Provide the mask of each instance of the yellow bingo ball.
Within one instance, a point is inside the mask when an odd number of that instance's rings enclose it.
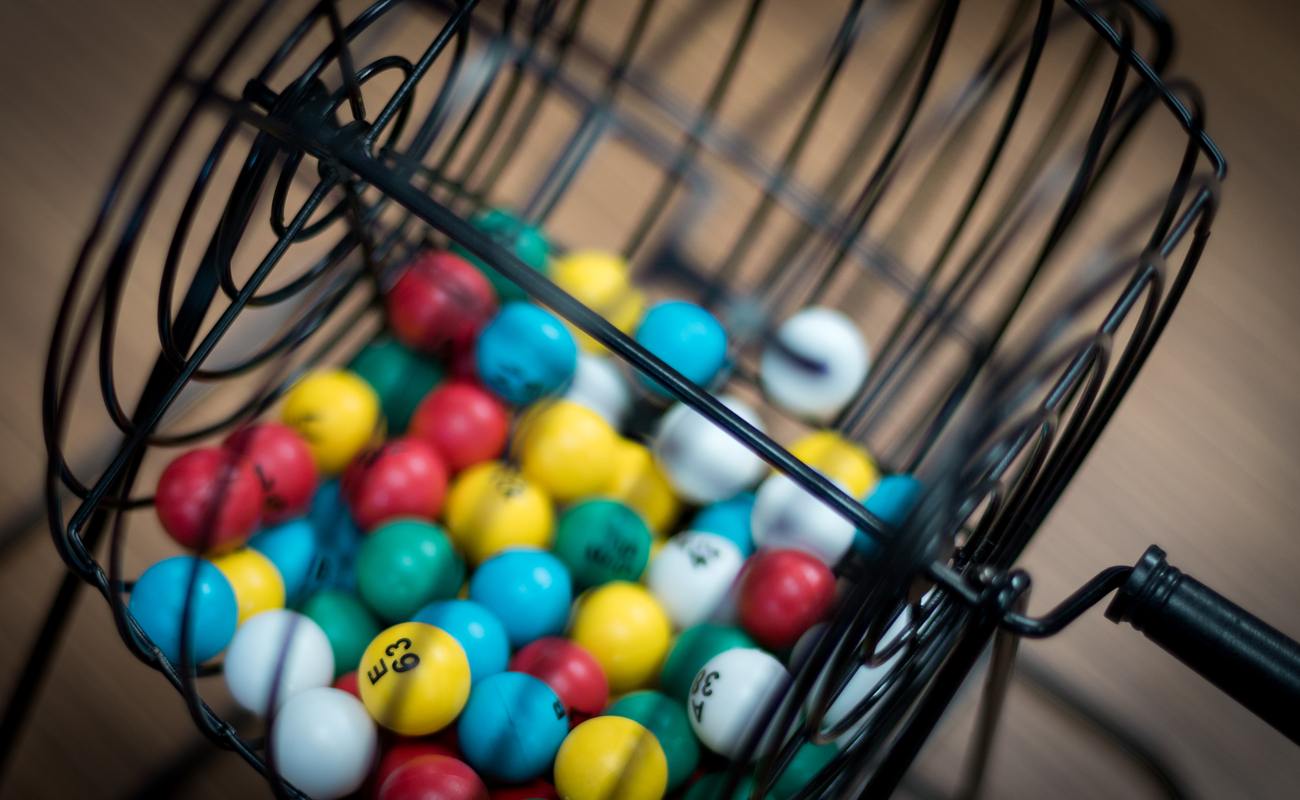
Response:
[[[357,670],[358,686],[361,699],[370,715],[382,726],[406,736],[422,736],[437,732],[455,720],[465,705],[470,691],[470,668],[464,649],[450,634],[434,626],[417,622],[403,622],[384,630],[366,648]]]
[[[680,504],[665,476],[648,448],[641,444],[627,439],[619,439],[616,447],[614,463],[610,473],[610,483],[604,495],[618,500],[638,512],[655,535],[661,536],[666,534],[679,514]]]
[[[590,652],[604,670],[608,680],[611,694],[617,695],[649,685],[656,677],[671,644],[672,626],[670,619],[654,596],[644,586],[624,581],[615,581],[595,588],[578,599],[569,637]]]
[[[816,431],[801,438],[789,447],[791,454],[845,487],[851,495],[861,498],[866,496],[879,479],[879,472],[869,454],[860,446],[846,440],[837,433],[830,431]]]
[[[576,251],[553,262],[550,268],[550,279],[581,302],[599,313],[623,333],[630,333],[640,320],[645,308],[644,296],[630,281],[628,264],[625,259],[615,254],[598,251]],[[591,352],[604,352],[605,348],[589,336],[571,327],[578,343],[584,350]]]
[[[523,475],[558,502],[568,502],[600,493],[607,487],[618,446],[618,437],[614,430],[598,413],[571,401],[557,399],[540,404],[527,412],[521,420],[515,438],[515,450]]]
[[[517,547],[549,548],[553,539],[554,515],[551,501],[543,491],[514,469],[500,462],[482,462],[465,470],[453,481],[448,494],[445,513],[446,528],[452,540],[472,564],[477,565],[506,548]]]
[[[356,374],[341,368],[311,372],[293,386],[286,395],[281,414],[282,421],[297,431],[306,441],[319,470],[326,475],[339,474],[357,453],[377,439],[382,432],[379,397],[372,387]]]
[[[238,608],[237,624],[241,625],[249,618],[264,611],[285,607],[285,587],[283,578],[273,562],[261,553],[251,548],[244,548],[212,559],[212,563],[223,573],[234,591]]]
[[[667,760],[661,746],[653,734],[639,723],[625,717],[611,716],[597,716],[576,726],[564,740],[556,756],[554,768],[555,787],[564,800],[660,800],[667,788]]]

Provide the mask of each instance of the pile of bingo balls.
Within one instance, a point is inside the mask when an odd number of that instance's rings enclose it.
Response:
[[[851,549],[873,547],[867,537],[652,381],[633,376],[601,347],[463,252],[423,252],[408,264],[385,296],[390,334],[372,342],[345,368],[305,374],[283,397],[278,420],[250,423],[219,444],[183,452],[167,465],[156,488],[156,513],[167,534],[189,553],[155,563],[131,586],[129,610],[160,655],[185,669],[223,657],[220,672],[235,703],[267,720],[266,756],[279,774],[312,797],[435,798],[712,798],[766,704],[779,694],[837,600],[835,566]],[[760,383],[771,403],[815,428],[789,448],[890,524],[901,524],[920,493],[909,476],[881,477],[867,452],[830,430],[816,430],[850,402],[868,371],[868,350],[855,326],[834,310],[813,307],[779,325],[761,353]],[[620,257],[594,251],[553,256],[540,232],[508,213],[494,209],[474,221],[500,242],[703,388],[721,387],[731,363],[726,329],[708,311],[685,301],[647,303]],[[790,797],[836,754],[835,743],[802,748],[768,796]],[[881,679],[887,664],[860,669],[826,718],[837,724]],[[621,436],[636,413],[653,422],[645,443]],[[720,401],[761,430],[757,411],[726,393]]]

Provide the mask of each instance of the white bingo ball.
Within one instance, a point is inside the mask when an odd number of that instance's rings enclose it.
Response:
[[[617,362],[612,358],[583,352],[579,354],[575,374],[565,398],[599,413],[616,431],[622,428],[631,407],[632,399],[631,390]]]
[[[685,404],[677,403],[661,419],[652,451],[678,496],[696,504],[708,504],[732,497],[757,482],[767,469],[765,463],[729,434]],[[757,413],[742,401],[729,395],[717,398],[732,411],[759,430],[763,430],[762,422]]]
[[[834,566],[851,546],[854,538],[855,526],[831,507],[807,491],[792,479],[782,474],[775,474],[765,480],[758,490],[751,514],[751,531],[756,547],[763,548],[799,549],[816,557],[829,566]]]
[[[347,692],[329,687],[320,687],[298,693],[282,707],[273,720],[271,732],[271,754],[279,774],[307,795],[318,800],[331,800],[353,794],[365,780],[377,755],[378,738],[375,724],[360,701]]]
[[[277,709],[300,692],[329,685],[333,679],[334,661],[330,642],[321,627],[309,617],[290,610],[276,609],[253,616],[239,627],[227,651],[223,669],[227,686],[235,701],[246,710],[267,717],[273,699]]]
[[[744,563],[744,557],[734,542],[717,534],[687,531],[669,539],[651,562],[646,575],[646,583],[678,629],[685,629],[708,619],[720,605],[731,589]]]
[[[885,679],[903,656],[904,651],[900,650],[880,664],[871,666],[863,665],[856,669],[841,692],[829,706],[821,722],[821,731],[827,731],[841,722]],[[803,634],[793,649],[790,661],[791,665],[798,665],[810,654],[819,637],[827,627],[827,623],[819,623]],[[882,647],[890,644],[903,634],[911,623],[911,607],[906,607],[887,629],[879,642]],[[814,683],[809,693],[805,709],[811,714],[825,685],[827,675],[823,672]],[[874,714],[875,708],[863,715],[860,721],[839,737],[843,740],[851,739],[858,730],[869,721]]]
[[[688,701],[688,714],[692,728],[702,743],[715,752],[729,758],[734,758],[769,712],[769,703],[776,703],[790,682],[790,675],[779,660],[758,648],[734,648],[715,655],[703,666],[693,681]],[[779,739],[771,731],[754,751],[758,757]]]
[[[801,417],[823,422],[830,419],[850,402],[867,376],[870,366],[869,348],[857,326],[845,315],[829,308],[813,307],[799,311],[780,325],[763,351],[760,360],[760,381],[765,392],[773,403]]]

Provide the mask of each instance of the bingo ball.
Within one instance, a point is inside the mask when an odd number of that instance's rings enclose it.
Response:
[[[275,767],[281,776],[310,797],[326,800],[350,795],[360,787],[369,773],[377,750],[377,730],[360,701],[346,692],[326,686],[302,691],[284,704],[273,720],[270,737],[270,753]]]
[[[613,694],[621,694],[648,685],[657,674],[671,644],[672,626],[670,619],[653,595],[639,584],[617,581],[593,589],[578,600],[569,637],[590,652],[601,666]]]
[[[183,547],[194,551],[213,552],[229,551],[243,544],[258,524],[264,503],[262,485],[251,463],[222,448],[210,447],[187,451],[171,461],[160,476],[155,497],[156,512],[163,527],[170,537]]]
[[[815,779],[822,770],[835,758],[839,751],[833,743],[819,744],[808,742],[798,748],[793,757],[772,786],[770,796],[774,800],[787,800],[795,796]]]
[[[411,420],[410,435],[431,445],[439,454],[452,472],[459,472],[472,465],[499,457],[504,450],[508,437],[510,421],[508,412],[499,399],[485,389],[466,381],[453,381],[434,389],[420,404]]]
[[[677,403],[665,414],[657,431],[653,448],[656,459],[678,495],[695,504],[713,503],[736,495],[758,482],[765,471],[765,464],[760,458],[726,432],[685,404]],[[722,395],[718,399],[733,412],[761,432],[764,428],[758,414],[737,398]]]
[[[688,701],[689,718],[696,735],[705,746],[722,756],[734,759],[746,745],[782,695],[790,681],[789,673],[777,659],[762,650],[751,648],[734,648],[716,655],[703,666],[694,679]],[[752,749],[755,758],[776,742],[769,740]]]
[[[265,556],[275,567],[283,581],[287,604],[293,604],[300,600],[317,577],[321,556],[316,533],[306,519],[296,519],[262,531],[254,535],[248,542],[249,548]]]
[[[489,796],[487,789],[477,774],[465,763],[449,755],[431,754],[413,758],[395,769],[379,785],[376,795],[377,800],[488,800]]]
[[[586,721],[574,728],[565,739],[556,757],[554,772],[556,789],[565,800],[608,800],[616,797],[620,800],[660,800],[666,791],[668,768],[666,757],[654,735],[638,722],[619,716],[600,716]]]
[[[436,525],[422,520],[398,519],[376,528],[363,542],[356,561],[357,592],[367,606],[384,621],[392,622],[409,619],[419,609],[430,602],[455,596],[464,578],[464,564],[441,529]]]
[[[559,502],[569,502],[601,492],[609,482],[609,476],[615,460],[618,438],[614,430],[596,412],[560,398],[524,412],[514,440],[522,474]]]
[[[262,485],[263,493],[262,522],[269,524],[277,524],[301,515],[307,511],[317,486],[317,470],[306,442],[291,428],[275,421],[257,424],[234,432],[223,442],[226,448],[251,464]]]
[[[805,436],[790,446],[790,453],[814,469],[840,484],[855,498],[864,498],[880,478],[875,464],[864,449],[831,431],[816,431]]]
[[[628,418],[632,403],[631,391],[620,367],[613,358],[589,353],[579,353],[572,382],[564,396],[567,400],[595,411],[615,430],[621,429]]]
[[[433,626],[417,622],[403,622],[381,632],[364,651],[358,670],[358,681],[362,701],[372,717],[382,726],[405,736],[421,736],[437,732],[452,722],[464,707],[470,691],[470,667],[463,648],[450,634]]]
[[[236,596],[227,578],[208,561],[190,556],[176,556],[155,563],[144,572],[131,590],[129,609],[143,631],[171,663],[178,665],[182,662],[182,637],[187,634],[191,662],[198,664],[213,658],[229,644],[236,631],[238,608]],[[187,594],[189,599],[188,625],[185,621]]]
[[[498,314],[483,330],[477,340],[475,351],[475,368],[482,383],[506,402],[518,406],[526,405],[546,396],[564,392],[576,371],[577,348],[572,336],[558,317],[536,305],[520,302],[513,302],[504,306]]]
[[[747,557],[754,552],[754,544],[751,532],[750,520],[755,499],[754,493],[746,492],[726,500],[714,503],[700,510],[687,526],[687,530],[696,532],[713,533],[728,539],[736,545],[743,556]]]
[[[644,310],[644,295],[631,283],[627,261],[616,254],[598,251],[576,251],[558,259],[551,265],[550,276],[555,283],[584,305],[597,312],[619,330],[627,334],[636,326]],[[580,347],[589,352],[602,352],[606,349],[589,336],[575,329],[574,334]]]
[[[608,483],[601,495],[620,501],[637,512],[656,535],[664,535],[670,530],[680,511],[680,504],[667,478],[648,448],[641,444],[627,439],[619,439],[616,444],[614,460]]]
[[[281,413],[281,420],[295,430],[306,442],[320,472],[326,475],[337,475],[382,432],[379,397],[366,381],[347,370],[335,369],[313,371],[297,382],[286,395]]]
[[[667,789],[671,791],[681,785],[695,771],[700,755],[699,746],[689,721],[684,705],[658,692],[648,690],[635,692],[624,696],[609,707],[607,714],[629,718],[639,723],[653,735],[663,750],[667,763]]]
[[[371,794],[377,796],[379,789],[393,772],[415,759],[427,756],[442,756],[457,758],[457,752],[448,746],[429,739],[397,737],[397,741],[384,750],[375,767],[371,784],[374,790]]]
[[[435,518],[441,509],[447,485],[447,468],[434,448],[422,440],[410,437],[392,440],[373,450],[363,453],[349,466],[342,479],[341,486],[353,518],[361,529],[369,530],[386,521],[401,517]]]
[[[740,586],[739,610],[742,625],[763,646],[773,650],[780,650],[794,645],[800,636],[829,613],[835,598],[835,577],[827,566],[815,557],[798,550],[763,550],[752,557],[746,567]]]
[[[660,684],[664,691],[679,702],[685,701],[689,695],[691,685],[696,675],[706,662],[719,653],[735,648],[753,648],[757,646],[752,639],[740,628],[714,623],[702,623],[685,630],[678,636],[665,662],[660,678]]]
[[[559,796],[553,785],[542,779],[537,779],[527,783],[518,785],[494,787],[490,793],[490,800],[559,800]]]
[[[759,376],[763,390],[775,404],[798,416],[821,422],[828,421],[851,401],[866,378],[870,365],[870,356],[866,342],[856,325],[840,312],[827,308],[815,307],[801,310],[781,324],[765,347],[760,358]]]
[[[322,483],[315,496],[307,518],[316,536],[318,558],[312,583],[315,588],[333,588],[351,591],[356,589],[355,561],[364,537],[356,525],[347,509],[338,480],[331,479]]]
[[[302,606],[301,612],[318,624],[329,640],[334,659],[336,676],[355,670],[365,649],[381,630],[381,625],[360,600],[351,594],[334,590],[324,590],[310,597]]]
[[[606,706],[609,695],[609,686],[602,667],[590,653],[578,644],[561,637],[545,637],[536,640],[520,649],[512,658],[509,665],[510,671],[529,674],[541,680],[549,686],[561,700],[572,721],[579,722],[600,713]]]
[[[384,299],[389,325],[397,339],[410,348],[425,354],[437,355],[466,347],[496,311],[496,295],[491,285],[482,273],[458,255],[449,252],[429,251],[416,256],[387,291]]]
[[[572,506],[560,518],[555,538],[554,552],[568,567],[576,587],[581,589],[614,581],[635,581],[639,579],[649,559],[652,535],[646,524],[638,514],[627,506],[615,500],[595,499]]]
[[[347,692],[359,700],[360,696],[359,687],[357,681],[357,671],[354,669],[337,676],[331,685],[331,687]]]
[[[406,432],[410,420],[420,402],[443,378],[443,368],[434,360],[417,354],[396,340],[388,337],[381,337],[370,342],[348,363],[348,369],[369,384],[378,396],[382,413],[390,436]]]
[[[538,228],[525,222],[513,213],[497,208],[484,211],[470,218],[472,224],[535,271],[546,274],[550,249],[549,243]],[[472,263],[484,274],[503,303],[527,298],[527,294],[518,284],[502,275],[460,245],[455,245],[453,249]]]
[[[503,672],[486,678],[474,688],[457,724],[458,741],[465,759],[479,772],[502,782],[518,782],[538,777],[547,771],[569,730],[568,720],[564,705],[548,685],[534,676],[517,672]]]
[[[505,627],[512,648],[520,647],[536,639],[561,633],[568,618],[572,594],[571,578],[563,562],[548,552],[526,548],[518,548],[505,551],[487,560],[473,573],[469,585],[469,599],[481,604],[496,616]]]
[[[225,656],[223,672],[227,686],[234,700],[247,711],[265,716],[299,693],[311,689],[329,686],[334,677],[334,666],[331,645],[326,635],[313,620],[295,611],[276,609],[259,614],[249,619],[238,628]]]
[[[469,663],[472,684],[477,684],[482,680],[505,670],[510,656],[509,642],[504,626],[490,611],[478,603],[467,600],[449,600],[429,604],[414,615],[414,621],[432,625],[445,631],[455,638],[465,651]]]
[[[544,548],[551,545],[554,528],[554,514],[551,501],[543,491],[513,468],[499,462],[484,462],[469,468],[453,481],[447,498],[445,518],[450,536],[472,564],[479,564],[509,548],[523,547]]]
[[[250,548],[245,548],[215,558],[211,561],[226,577],[235,593],[239,609],[239,624],[260,613],[285,606],[285,585],[280,573],[269,559],[259,552]]]
[[[897,530],[903,527],[920,501],[924,488],[920,481],[911,475],[898,474],[882,477],[863,503],[865,509],[877,518],[890,530]],[[876,552],[879,546],[876,540],[864,530],[855,531],[854,548],[868,556]]]
[[[677,629],[689,628],[706,620],[721,606],[746,560],[731,540],[715,534],[688,531],[670,538],[654,558],[646,575],[646,583]]]
[[[787,476],[779,473],[768,478],[759,488],[751,517],[752,536],[758,548],[791,548],[805,551],[815,556],[828,565],[835,565],[848,550],[854,539],[855,526]]]
[[[647,311],[636,331],[635,338],[644,347],[698,386],[707,388],[723,371],[727,364],[727,333],[714,316],[699,306],[683,301],[667,301],[655,305]],[[639,375],[642,384],[659,395],[668,396],[667,390],[649,377]]]

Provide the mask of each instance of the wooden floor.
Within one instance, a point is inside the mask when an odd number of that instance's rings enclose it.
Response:
[[[1227,5],[1206,0],[1169,0],[1165,7],[1179,30],[1178,72],[1195,78],[1207,97],[1209,128],[1230,160],[1231,172],[1208,253],[1164,339],[1098,446],[1024,560],[1036,580],[1032,610],[1043,610],[1102,567],[1132,562],[1150,541],[1164,545],[1175,563],[1300,638],[1300,539],[1294,530],[1300,511],[1300,277],[1294,255],[1300,244],[1300,56],[1300,12],[1282,0]],[[37,408],[46,339],[61,287],[108,173],[144,103],[204,2],[8,0],[0,10],[0,235],[0,360],[12,376],[0,385],[0,523],[9,531],[40,530],[39,489],[45,461]],[[136,791],[145,777],[199,743],[179,698],[121,648],[102,600],[83,596],[64,647],[49,656],[47,685],[0,794],[12,798],[117,797]],[[1084,696],[1155,746],[1174,765],[1197,798],[1294,797],[1300,784],[1300,760],[1294,747],[1131,631],[1114,627],[1095,611],[1056,640],[1024,643],[1022,652],[1051,668]],[[993,757],[987,797],[1157,797],[1132,766],[1017,682]],[[0,675],[14,676],[62,570],[46,536],[25,534],[12,538],[0,563]],[[917,776],[942,787],[953,784],[969,730],[972,691],[923,753]],[[203,762],[178,797],[263,796],[265,788],[233,755],[217,754]],[[102,445],[91,431],[80,445],[91,454]]]

